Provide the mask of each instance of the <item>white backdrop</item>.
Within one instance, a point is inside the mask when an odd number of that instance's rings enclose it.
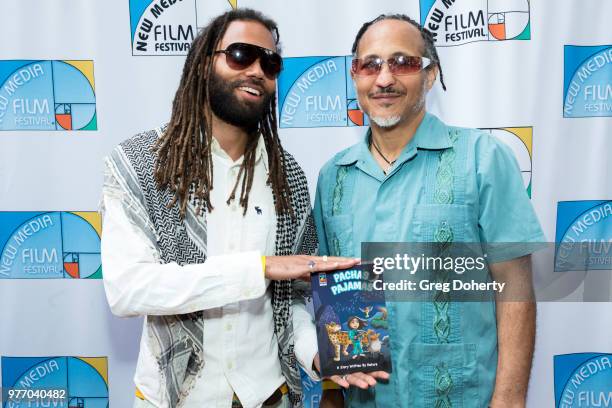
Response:
[[[528,38],[519,40],[483,41],[438,48],[448,92],[436,85],[428,98],[428,108],[449,124],[482,128],[533,128],[530,160],[532,200],[548,240],[556,241],[559,203],[612,200],[612,136],[611,107],[612,62],[596,67],[590,80],[601,110],[595,116],[579,118],[564,117],[564,68],[569,65],[566,46],[594,47],[612,45],[611,0],[509,1],[449,0],[448,14],[485,9],[485,19],[505,17],[508,33],[516,21],[512,11],[528,9]],[[184,55],[134,55],[131,42],[130,18],[142,0],[0,0],[0,65],[10,60],[92,60],[97,126],[92,130],[75,131],[23,128],[12,122],[0,124],[0,212],[33,211],[97,211],[102,182],[102,158],[118,143],[136,133],[167,121],[184,60]],[[111,407],[129,407],[133,399],[133,377],[142,320],[116,318],[109,313],[100,279],[8,279],[0,274],[0,357],[107,356]],[[325,1],[237,0],[237,7],[254,7],[278,21],[284,57],[325,56],[347,56],[360,24],[384,12],[401,12],[417,18],[434,0]],[[538,335],[528,403],[529,407],[555,407],[553,355],[578,353],[612,353],[612,308],[610,303],[540,303],[538,313]],[[306,128],[281,128],[282,142],[304,168],[313,194],[319,168],[336,152],[358,140],[366,128],[345,126],[320,127],[313,123]],[[233,0],[167,0],[167,11],[155,23],[192,25],[203,26],[207,18],[232,6]],[[596,231],[600,239],[612,240],[612,228],[605,219]],[[612,369],[598,377],[606,390],[612,390]],[[574,105],[585,104],[591,94],[583,86]],[[13,102],[4,109],[0,90],[0,113],[16,108]],[[441,0],[433,6],[444,8]]]

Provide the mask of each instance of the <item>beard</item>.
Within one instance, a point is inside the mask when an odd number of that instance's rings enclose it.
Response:
[[[211,110],[221,120],[232,125],[243,129],[248,132],[253,132],[257,130],[260,122],[270,110],[270,102],[274,95],[265,91],[263,85],[263,81],[253,79],[249,80],[240,80],[229,82],[225,80],[213,72],[211,76],[209,87],[209,97]],[[255,86],[259,89],[263,89],[263,96],[261,100],[256,102],[240,100],[234,92],[239,86]]]
[[[397,116],[382,117],[376,116],[372,116],[370,117],[371,121],[375,123],[378,127],[385,128],[391,128],[395,126],[402,120],[401,116],[397,115]]]

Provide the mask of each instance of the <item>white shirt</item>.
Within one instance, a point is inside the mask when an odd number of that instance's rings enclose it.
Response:
[[[240,185],[230,206],[226,202],[234,186],[243,157],[234,162],[212,138],[213,186],[210,197],[214,210],[207,215],[207,258],[205,263],[180,266],[176,263],[160,264],[157,245],[130,222],[120,190],[113,181],[112,167],[107,162],[103,197],[104,219],[101,247],[105,290],[111,310],[119,316],[181,314],[204,310],[204,367],[193,388],[185,400],[184,407],[230,407],[234,392],[245,407],[258,407],[285,381],[280,368],[271,302],[270,283],[263,275],[261,255],[273,255],[275,251],[276,217],[271,187],[267,185],[267,155],[262,136],[257,147],[253,184],[250,192],[247,214],[239,204]],[[294,351],[298,362],[313,379],[318,379],[311,367],[317,350],[315,329],[310,316],[302,303],[293,304]],[[161,407],[163,389],[157,364],[149,347],[145,322],[135,378],[136,385],[151,404]]]

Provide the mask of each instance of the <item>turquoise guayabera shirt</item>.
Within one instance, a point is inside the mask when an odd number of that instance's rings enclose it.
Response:
[[[361,242],[497,242],[501,243],[544,242],[544,237],[525,189],[519,169],[513,154],[508,147],[483,131],[448,126],[433,115],[426,114],[415,135],[400,155],[389,174],[385,175],[368,150],[369,133],[363,141],[339,153],[324,166],[319,175],[314,213],[319,237],[321,254],[360,257]],[[433,302],[387,302],[393,372],[389,381],[366,391],[351,387],[347,396],[349,407],[486,407],[493,392],[497,362],[497,334],[494,302],[461,302],[439,303]],[[532,252],[526,245],[524,253],[514,253],[517,257]]]

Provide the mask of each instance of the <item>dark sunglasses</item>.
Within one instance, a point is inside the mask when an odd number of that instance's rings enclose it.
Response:
[[[232,69],[239,70],[246,69],[259,59],[260,66],[265,75],[271,79],[276,78],[282,69],[282,59],[279,54],[271,50],[251,44],[245,43],[232,43],[224,50],[218,50],[214,53],[225,53],[227,63]]]
[[[377,75],[382,71],[382,67],[385,63],[389,66],[389,71],[394,75],[408,75],[417,73],[426,68],[429,67],[432,61],[429,58],[416,56],[396,55],[385,60],[379,57],[361,59],[355,58],[352,62],[351,72],[357,76],[370,76]]]

